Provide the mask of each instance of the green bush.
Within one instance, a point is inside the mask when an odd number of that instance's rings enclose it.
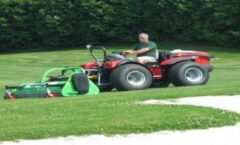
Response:
[[[138,0],[49,0],[39,1],[33,0],[0,0],[0,51],[10,51],[16,49],[32,49],[40,47],[52,47],[77,46],[88,43],[103,43],[111,41],[126,42],[131,42],[135,40],[138,33],[142,32],[146,32],[150,34],[154,40],[175,40],[187,42],[196,41],[203,41],[221,45],[239,45],[240,41],[240,0],[218,0],[214,1],[210,0],[147,0],[149,1]]]

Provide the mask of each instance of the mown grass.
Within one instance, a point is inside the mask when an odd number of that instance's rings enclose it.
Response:
[[[186,106],[144,106],[135,103],[150,99],[156,99],[177,98],[189,96],[221,95],[230,94],[240,94],[240,52],[236,49],[229,50],[211,46],[207,47],[175,44],[171,45],[161,44],[160,50],[167,50],[175,48],[184,48],[189,49],[204,50],[209,52],[216,57],[213,61],[215,68],[211,74],[211,78],[208,84],[204,86],[188,87],[184,87],[154,88],[146,90],[126,92],[116,92],[116,91],[105,93],[95,96],[81,96],[68,98],[46,99],[28,99],[9,101],[0,100],[0,140],[32,139],[72,135],[101,134],[123,134],[130,133],[149,132],[163,130],[183,130],[197,128],[217,127],[227,125],[232,125],[240,121],[240,117],[238,114],[209,108]],[[39,79],[41,74],[47,69],[54,67],[73,66],[77,66],[81,63],[87,62],[91,60],[89,53],[83,49],[64,50],[66,51],[39,52],[10,54],[6,54],[0,55],[0,94],[3,94],[5,84],[15,85],[24,82],[31,82]],[[126,49],[127,46],[110,48],[112,51]]]

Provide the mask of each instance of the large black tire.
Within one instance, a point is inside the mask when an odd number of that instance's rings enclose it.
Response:
[[[73,74],[72,79],[72,83],[75,90],[78,91],[79,94],[85,94],[89,92],[89,87],[90,89],[88,78],[86,74],[76,73],[77,74]]]
[[[155,88],[159,87],[160,88],[164,88],[168,87],[171,83],[168,79],[162,79],[160,80],[155,80],[152,85],[151,87]]]
[[[207,83],[209,79],[209,72],[206,67],[200,65],[194,62],[190,61],[183,61],[185,62],[181,62],[174,65],[170,68],[168,76],[169,80],[176,86],[189,86],[198,85],[202,85]]]
[[[8,99],[8,96],[6,92],[5,92],[3,97],[4,99]]]
[[[116,89],[120,91],[135,90],[141,90],[146,89],[150,87],[152,83],[152,75],[150,71],[146,68],[140,65],[136,64],[126,64],[122,66],[121,66],[114,70],[111,74],[111,80],[113,85]]]
[[[107,85],[105,86],[100,86],[99,88],[101,93],[102,92],[108,92],[112,91],[114,87],[111,85]]]

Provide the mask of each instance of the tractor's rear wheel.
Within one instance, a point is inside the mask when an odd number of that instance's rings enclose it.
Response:
[[[169,72],[169,80],[176,86],[189,86],[198,85],[202,85],[207,83],[209,78],[209,71],[204,67],[194,62],[188,61],[183,61],[185,62],[181,62],[173,66],[172,67]]]
[[[139,90],[146,89],[150,87],[152,83],[152,75],[148,69],[140,65],[136,64],[127,64],[122,66],[121,66],[114,70],[111,75],[111,80],[113,85],[116,89],[121,91],[134,90]]]

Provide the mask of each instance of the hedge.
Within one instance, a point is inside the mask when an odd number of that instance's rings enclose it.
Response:
[[[174,40],[188,42],[197,41],[201,41],[222,45],[240,45],[240,0],[146,0],[67,0],[45,0],[41,1],[31,0],[0,0],[0,48],[1,52],[5,51],[9,51],[17,49],[32,49],[40,47],[50,47],[52,48],[70,46],[77,46],[88,43],[126,42],[131,42],[136,40],[136,35],[141,32],[149,33],[153,39],[157,41],[162,40]]]

